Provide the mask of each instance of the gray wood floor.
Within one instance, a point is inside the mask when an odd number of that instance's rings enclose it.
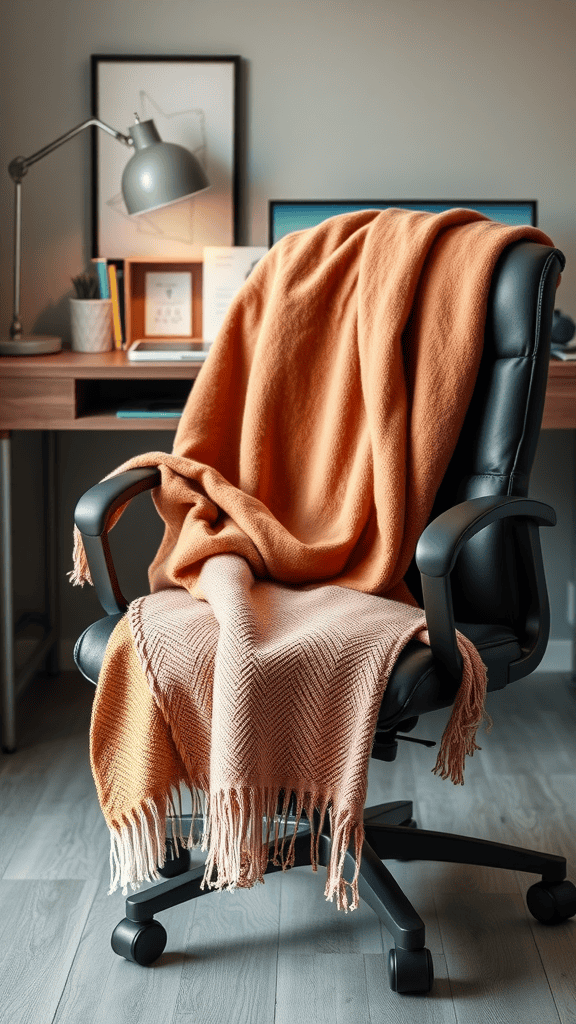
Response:
[[[388,862],[425,922],[437,980],[427,997],[400,997],[389,990],[385,963],[390,942],[373,913],[365,907],[345,916],[323,899],[323,877],[303,868],[270,876],[264,885],[247,892],[211,894],[159,916],[168,931],[167,951],[153,967],[143,969],[114,955],[109,940],[113,927],[124,916],[122,894],[108,895],[108,837],[96,799],[88,762],[88,728],[93,689],[79,676],[68,674],[53,680],[37,680],[22,700],[20,750],[0,758],[1,851],[0,856],[0,1017],[4,1024],[193,1024],[385,1024],[441,1024],[549,1024],[576,1022],[576,918],[554,929],[537,924],[526,909],[523,895],[535,876],[462,866]],[[420,826],[470,834],[565,854],[572,879],[576,881],[576,692],[565,678],[535,677],[490,698],[494,729],[479,739],[483,749],[468,761],[465,786],[457,788],[431,775],[435,752],[404,743],[394,764],[372,763],[368,803],[409,797]],[[439,739],[446,714],[421,719],[416,735]]]

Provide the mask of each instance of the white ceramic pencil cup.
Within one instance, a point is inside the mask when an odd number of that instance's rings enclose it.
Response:
[[[102,352],[111,350],[113,346],[113,334],[112,303],[110,299],[71,299],[71,332],[72,350],[80,352]]]

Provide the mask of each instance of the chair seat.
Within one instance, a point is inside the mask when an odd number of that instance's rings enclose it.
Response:
[[[430,647],[417,640],[411,640],[403,650],[393,669],[381,705],[377,726],[380,731],[393,728],[406,719],[451,706],[456,696],[457,686],[437,673]],[[521,657],[521,648],[518,639],[510,629],[501,625],[491,625],[456,622],[456,628],[471,640],[477,649],[487,669],[489,691],[501,689],[508,684],[508,666]]]
[[[454,685],[441,678],[436,671],[430,648],[420,641],[412,640],[406,646],[397,661],[391,674],[380,709],[377,728],[383,730],[393,728],[406,719],[453,705],[456,692]],[[488,687],[490,691],[503,688],[507,682],[507,671],[509,664],[521,656],[520,644],[512,631],[503,626],[457,623],[457,628],[472,641],[478,650],[488,670]],[[107,644],[113,630],[122,617],[123,613],[105,617],[93,623],[82,634],[75,645],[74,658],[77,666],[88,681],[96,686]]]
[[[122,619],[124,612],[113,615],[109,615],[96,621],[86,628],[77,641],[74,650],[74,660],[80,671],[88,681],[96,685],[102,665],[107,644],[115,626]]]

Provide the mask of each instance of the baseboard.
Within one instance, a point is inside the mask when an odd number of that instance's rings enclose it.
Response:
[[[551,639],[543,659],[537,670],[540,673],[557,673],[561,672],[568,673],[572,671],[572,640],[558,640]],[[59,645],[60,668],[64,671],[70,671],[76,669],[73,657],[74,641],[66,639],[61,639]]]

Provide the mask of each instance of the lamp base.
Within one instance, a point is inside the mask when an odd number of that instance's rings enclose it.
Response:
[[[32,336],[22,337],[18,339],[0,339],[0,355],[11,356],[41,355],[53,353],[60,351],[62,347],[62,341],[59,337],[51,336],[39,336]]]

